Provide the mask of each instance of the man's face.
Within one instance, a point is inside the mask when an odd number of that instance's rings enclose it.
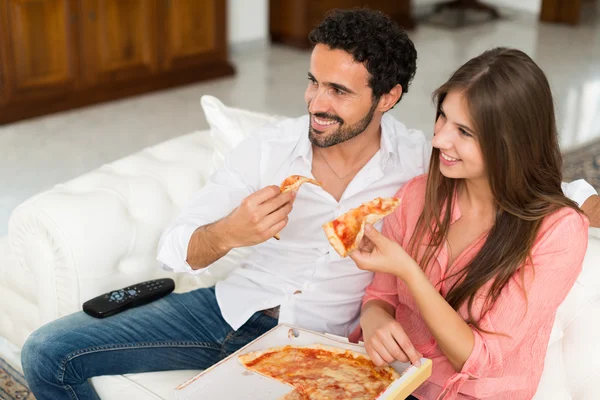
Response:
[[[317,44],[313,50],[310,63],[309,83],[305,94],[305,98],[310,116],[309,139],[313,145],[323,148],[333,146],[353,138],[363,132],[372,121],[377,103],[373,98],[372,90],[368,85],[368,73],[366,68],[363,64],[355,62],[351,54],[339,49],[333,50],[322,44]]]

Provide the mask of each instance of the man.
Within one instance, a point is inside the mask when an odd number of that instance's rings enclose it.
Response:
[[[22,358],[26,377],[37,399],[98,399],[87,379],[94,376],[163,370],[207,368],[281,322],[346,336],[356,325],[363,293],[372,278],[371,273],[360,271],[349,258],[341,259],[330,246],[320,226],[346,211],[378,196],[392,196],[404,183],[426,171],[431,147],[422,133],[410,130],[386,114],[407,91],[416,69],[416,50],[404,31],[381,13],[365,10],[337,11],[322,22],[309,36],[315,47],[311,56],[308,88],[305,94],[309,115],[264,128],[259,134],[246,140],[228,156],[224,167],[217,171],[160,240],[158,259],[177,272],[210,273],[210,265],[234,248],[252,246],[254,251],[241,267],[214,288],[200,289],[184,294],[173,294],[153,303],[99,321],[79,313],[54,322],[35,332],[24,346]],[[304,185],[298,192],[281,194],[277,185],[291,174],[314,176],[323,186]],[[280,242],[271,238],[280,232]]]

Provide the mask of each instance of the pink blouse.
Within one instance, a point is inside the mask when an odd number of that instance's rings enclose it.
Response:
[[[503,290],[492,309],[479,322],[484,330],[501,334],[485,333],[474,329],[474,347],[461,372],[456,373],[431,334],[405,284],[394,275],[377,273],[364,298],[363,303],[375,299],[383,300],[395,307],[395,315],[418,351],[433,361],[433,372],[431,377],[412,394],[419,399],[435,399],[447,390],[445,399],[491,398],[512,400],[531,399],[536,391],[542,372],[550,334],[557,309],[569,292],[580,272],[588,241],[588,219],[572,209],[564,208],[549,216],[544,220],[532,250],[533,264],[523,264],[526,298],[522,289],[521,271],[517,271]],[[424,205],[426,179],[424,175],[414,179],[403,187],[395,196],[402,199],[401,206],[384,220],[383,235],[394,240],[406,249]],[[485,236],[468,246],[449,267],[447,250],[444,246],[425,273],[445,298],[454,279],[440,283],[449,273],[467,265],[482,247],[485,240]],[[452,212],[452,224],[462,216],[456,200]],[[479,316],[483,305],[482,298],[473,306],[474,316]],[[468,315],[466,304],[458,311],[466,321]]]

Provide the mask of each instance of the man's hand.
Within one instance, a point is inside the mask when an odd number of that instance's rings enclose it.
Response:
[[[225,233],[229,247],[234,248],[255,245],[264,242],[282,230],[286,225],[288,221],[288,215],[292,209],[293,202],[295,198],[295,192],[281,193],[279,186],[268,186],[258,191],[247,197],[242,201],[241,205],[234,210],[225,218],[218,223],[223,229]]]
[[[288,215],[292,209],[292,204],[295,197],[295,192],[281,193],[278,186],[268,186],[245,198],[240,205],[226,217],[214,223],[199,227],[193,234],[188,245],[186,260],[193,270],[197,270],[208,266],[225,255],[234,248],[254,245],[265,241],[284,228],[288,220]]]
[[[600,196],[596,195],[592,195],[582,204],[581,208],[588,217],[590,221],[590,226],[596,228],[600,227]]]
[[[368,303],[363,310],[360,323],[363,333],[365,348],[372,361],[378,366],[382,366],[393,362],[397,360],[403,362],[410,362],[417,367],[420,366],[420,358],[423,356],[416,350],[400,324],[388,313],[377,305]]]

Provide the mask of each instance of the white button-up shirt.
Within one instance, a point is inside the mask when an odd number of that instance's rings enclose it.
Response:
[[[321,187],[305,184],[299,190],[287,225],[280,233],[281,240],[270,239],[256,246],[250,256],[226,278],[216,284],[216,295],[223,317],[234,329],[238,329],[257,311],[280,305],[279,321],[322,332],[346,335],[356,326],[364,291],[372,279],[372,273],[359,270],[350,258],[341,258],[329,244],[322,225],[349,210],[375,198],[393,196],[401,186],[416,176],[426,172],[431,149],[429,143],[420,131],[409,130],[391,116],[383,115],[380,149],[357,174],[347,187],[339,202]],[[195,229],[226,216],[250,194],[268,185],[279,185],[287,176],[295,174],[312,177],[312,147],[308,137],[309,122],[308,115],[297,119],[290,119],[264,128],[257,134],[245,140],[227,156],[224,167],[216,171],[211,178],[163,235],[159,245],[158,260],[177,272],[192,272],[191,267],[186,263],[188,243]],[[207,273],[210,266],[193,273]]]
[[[386,113],[382,119],[380,149],[357,174],[347,187],[339,202],[320,187],[308,184],[302,186],[297,195],[287,226],[280,232],[281,240],[270,239],[254,247],[249,257],[226,278],[216,284],[216,295],[223,317],[233,329],[238,329],[257,311],[280,306],[279,321],[318,331],[347,336],[357,324],[363,295],[372,278],[372,273],[358,269],[350,258],[341,258],[330,245],[322,228],[323,224],[375,197],[391,197],[406,183],[413,178],[427,172],[431,149],[430,143],[420,131],[410,130]],[[211,178],[163,235],[159,245],[158,260],[176,272],[209,273],[211,266],[194,272],[186,261],[189,239],[198,227],[211,223],[229,214],[248,195],[268,185],[279,185],[287,176],[295,174],[312,177],[312,147],[308,137],[309,122],[308,115],[297,119],[291,119],[263,128],[260,132],[244,141],[227,156],[224,167],[216,171]],[[584,183],[573,183],[573,190],[581,194]]]

